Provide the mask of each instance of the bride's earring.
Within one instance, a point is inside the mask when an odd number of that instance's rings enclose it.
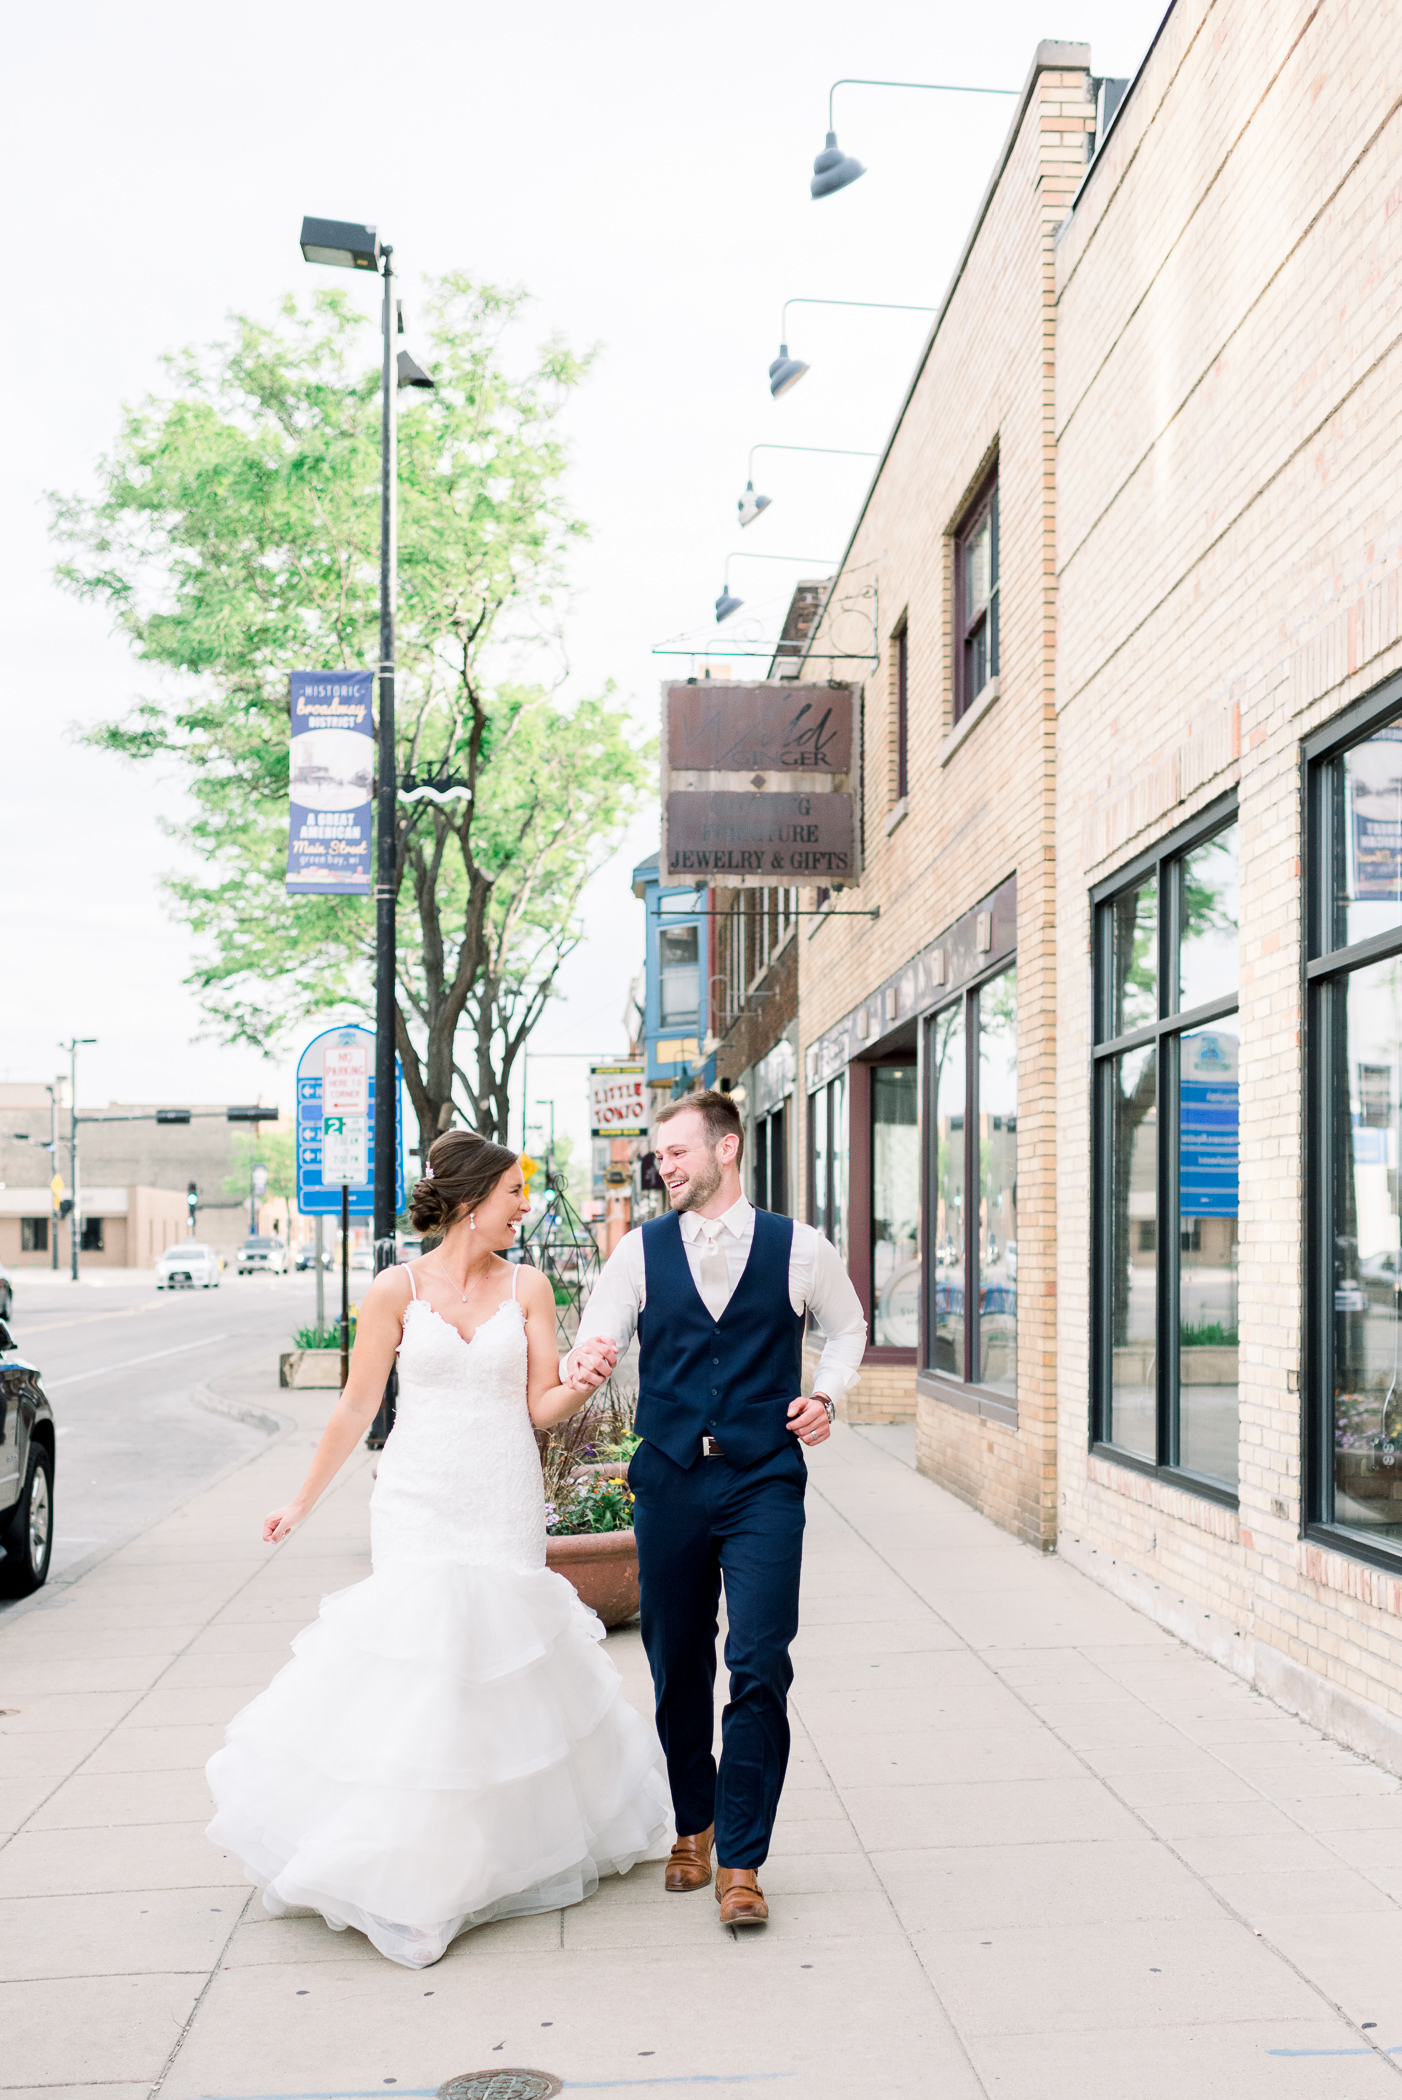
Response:
[[[469,1214],[469,1225],[471,1230],[475,1230],[475,1212]]]

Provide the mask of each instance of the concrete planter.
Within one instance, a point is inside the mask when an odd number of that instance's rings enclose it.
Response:
[[[572,1583],[582,1602],[595,1611],[606,1627],[613,1628],[637,1616],[639,1608],[639,1583],[635,1532],[627,1531],[547,1538],[547,1565]]]
[[[340,1388],[340,1349],[303,1350],[281,1353],[279,1359],[279,1383],[282,1388]]]

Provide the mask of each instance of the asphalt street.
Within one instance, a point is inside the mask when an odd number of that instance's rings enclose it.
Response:
[[[21,1352],[37,1364],[54,1408],[57,1430],[55,1575],[131,1536],[266,1444],[266,1431],[211,1411],[192,1396],[210,1381],[291,1344],[294,1330],[314,1317],[314,1278],[307,1276],[237,1278],[227,1270],[220,1288],[206,1291],[157,1292],[154,1277],[125,1272],[78,1283],[44,1272],[16,1271],[12,1327]]]

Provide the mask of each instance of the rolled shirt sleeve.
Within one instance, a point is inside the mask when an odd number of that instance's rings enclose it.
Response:
[[[794,1227],[812,1242],[804,1251],[809,1265],[804,1298],[825,1339],[812,1382],[812,1390],[837,1401],[857,1383],[867,1338],[867,1326],[859,1298],[837,1251],[814,1227]]]
[[[580,1344],[597,1337],[615,1341],[621,1357],[633,1339],[644,1294],[644,1267],[640,1229],[634,1229],[621,1241],[605,1265],[583,1311],[574,1345],[560,1366],[561,1384],[571,1385],[576,1352]]]

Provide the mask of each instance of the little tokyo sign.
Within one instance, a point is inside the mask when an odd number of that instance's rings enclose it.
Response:
[[[857,693],[852,687],[772,680],[747,684],[709,681],[664,686],[662,768],[664,882],[709,881],[723,887],[806,885],[849,886],[860,881],[857,820],[852,785],[858,740]]]

